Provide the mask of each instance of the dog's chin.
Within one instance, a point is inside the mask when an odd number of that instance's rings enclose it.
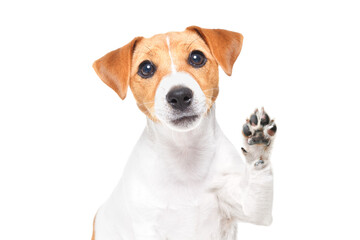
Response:
[[[190,131],[198,127],[200,124],[203,117],[199,114],[193,114],[195,115],[183,116],[165,121],[165,123],[170,129],[181,132],[185,132]]]

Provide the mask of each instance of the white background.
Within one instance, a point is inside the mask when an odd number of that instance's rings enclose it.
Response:
[[[241,148],[241,126],[254,108],[264,106],[277,121],[278,133],[272,157],[275,174],[274,222],[269,228],[243,224],[239,225],[239,239],[359,239],[360,196],[359,115],[360,17],[357,1],[209,1],[91,1],[0,1],[0,240],[33,239],[40,240],[91,239],[92,221],[97,209],[108,197],[119,180],[126,160],[145,125],[145,117],[137,108],[131,94],[123,101],[97,77],[91,66],[92,62],[109,51],[125,45],[135,36],[149,37],[158,33],[184,30],[187,26],[194,25],[209,28],[222,28],[243,33],[245,38],[242,51],[229,78],[221,71],[220,94],[217,103],[218,120],[224,131],[237,147]]]

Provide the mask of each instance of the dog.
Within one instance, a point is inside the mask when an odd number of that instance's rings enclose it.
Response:
[[[136,37],[128,44],[107,54],[94,62],[93,67],[100,78],[119,95],[121,99],[125,99],[129,85],[136,100],[138,108],[147,116],[147,124],[128,161],[120,181],[109,199],[99,208],[94,219],[93,240],[235,240],[237,233],[237,222],[241,221],[261,225],[269,225],[272,221],[273,175],[269,158],[277,128],[264,109],[256,110],[244,124],[242,130],[244,145],[242,149],[245,161],[221,131],[215,117],[215,101],[219,92],[219,65],[227,75],[231,76],[233,65],[242,49],[243,37],[240,33],[219,29],[208,29],[192,26],[181,32],[172,32],[156,35],[150,38]]]

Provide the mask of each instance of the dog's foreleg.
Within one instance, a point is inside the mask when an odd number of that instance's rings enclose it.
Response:
[[[276,131],[276,126],[274,121],[270,121],[269,117],[264,110],[260,111],[256,110],[251,116],[243,128],[243,134],[245,138],[245,145],[242,150],[246,160],[246,167],[240,170],[234,169],[216,179],[212,189],[216,194],[219,204],[219,210],[224,220],[223,221],[229,225],[238,220],[261,225],[270,225],[272,221],[273,185],[273,177],[271,165],[269,158]],[[225,232],[232,229],[224,229]]]
[[[247,152],[244,152],[247,164],[247,184],[241,188],[241,203],[243,214],[242,220],[240,214],[240,220],[241,220],[261,225],[270,225],[272,221],[273,188],[273,176],[271,166],[269,159],[262,157],[254,157],[254,156],[249,149]]]

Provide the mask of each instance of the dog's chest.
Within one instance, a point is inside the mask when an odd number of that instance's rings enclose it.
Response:
[[[126,197],[129,201],[130,213],[134,228],[150,234],[153,230],[164,239],[178,240],[205,239],[219,239],[213,236],[219,232],[219,222],[221,218],[218,207],[217,197],[209,190],[216,172],[213,168],[214,163],[219,161],[217,154],[217,144],[209,138],[190,145],[189,142],[194,142],[194,138],[184,142],[181,147],[172,147],[167,145],[163,145],[159,147],[151,145],[148,141],[144,141],[139,144],[135,153],[132,157],[124,178],[124,183]]]
[[[218,225],[219,217],[217,201],[214,195],[206,191],[203,185],[198,186],[184,187],[177,186],[171,190],[161,191],[162,193],[167,192],[167,194],[159,194],[150,201],[133,205],[133,209],[137,211],[138,214],[136,214],[139,218],[137,222],[151,223],[157,233],[165,239],[179,240],[188,239],[210,239],[211,233],[216,232],[216,228]]]
[[[206,201],[193,206],[177,206],[171,207],[164,209],[160,212],[157,224],[160,235],[161,235],[170,239],[204,239],[203,237],[212,235],[207,235],[213,231],[214,231],[219,219],[217,209],[215,202],[211,202],[210,199],[206,199]]]

